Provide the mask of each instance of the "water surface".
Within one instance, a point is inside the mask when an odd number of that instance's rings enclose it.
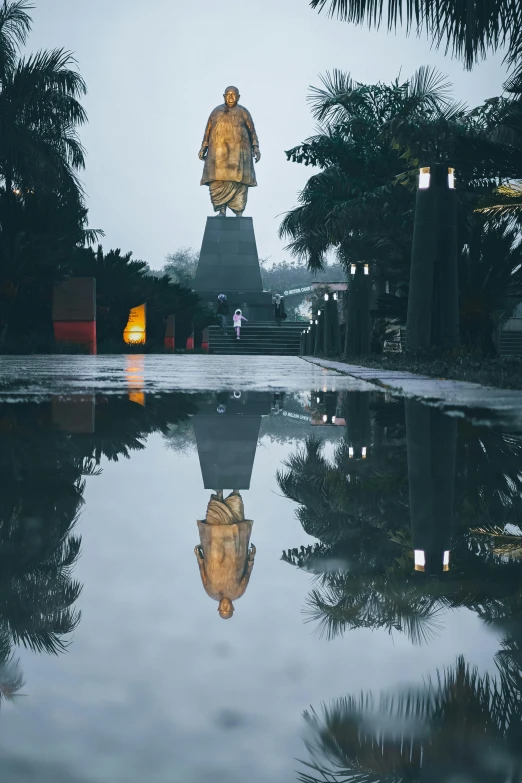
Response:
[[[94,384],[75,391],[41,388],[38,396],[9,394],[0,405],[0,629],[1,685],[0,780],[11,781],[198,783],[202,781],[235,781],[350,780],[519,781],[520,773],[521,566],[519,540],[522,441],[518,433],[473,425],[470,420],[374,391],[319,388],[171,391],[148,387],[129,362],[124,391]],[[230,619],[219,617],[218,602],[205,590],[194,549],[200,542],[197,520],[204,520],[210,498],[219,490],[240,492],[256,551],[251,575]],[[241,553],[229,567],[241,570]]]

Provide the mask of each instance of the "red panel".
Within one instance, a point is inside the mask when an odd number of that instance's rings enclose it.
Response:
[[[186,350],[194,350],[194,337],[193,335],[187,338],[186,346]]]
[[[164,347],[168,350],[175,350],[175,339],[174,337],[166,336],[164,339]]]
[[[208,352],[209,348],[209,343],[207,342],[203,342],[202,345],[202,350]]]
[[[94,355],[97,351],[96,340],[96,321],[54,321],[54,335],[57,342],[70,342],[89,346],[89,353]]]

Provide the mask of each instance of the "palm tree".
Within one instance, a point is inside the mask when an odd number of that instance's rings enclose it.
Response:
[[[75,62],[70,53],[62,49],[38,52],[25,59],[18,59],[18,49],[26,40],[32,22],[27,12],[32,6],[25,0],[5,0],[0,9],[0,180],[9,194],[14,189],[22,191],[39,188],[50,190],[73,184],[78,187],[76,172],[84,166],[84,151],[78,137],[76,128],[86,122],[86,114],[78,99],[86,93],[86,87],[81,75],[70,67]]]
[[[4,0],[0,7],[0,345],[5,341],[12,314],[17,309],[19,290],[35,281],[58,279],[63,275],[64,253],[70,253],[75,246],[94,239],[99,233],[86,230],[87,214],[77,173],[85,167],[85,157],[77,129],[88,119],[79,99],[86,93],[85,82],[74,67],[75,62],[70,53],[62,49],[38,52],[26,58],[19,58],[19,48],[26,43],[32,20],[27,12],[33,7],[25,0]],[[47,326],[51,328],[50,313]]]
[[[300,195],[301,204],[286,215],[281,225],[280,235],[291,239],[290,249],[295,254],[306,258],[311,269],[321,268],[326,250],[335,246],[340,252],[340,259],[346,267],[350,263],[375,259],[382,264],[398,255],[409,254],[414,201],[412,190],[394,187],[394,181],[404,170],[403,150],[394,143],[387,130],[393,119],[419,121],[426,116],[432,120],[453,115],[459,108],[452,105],[449,97],[451,85],[433,69],[420,68],[412,78],[401,83],[364,85],[355,81],[350,75],[337,70],[321,78],[322,88],[312,88],[309,97],[313,115],[320,124],[318,134],[286,153],[289,160],[320,167],[323,171],[312,176]]]
[[[87,229],[87,210],[80,195],[75,187],[45,193],[41,191],[20,193],[10,193],[0,186],[0,345],[10,330],[17,334],[47,332],[52,335],[51,309],[47,307],[43,319],[40,309],[35,308],[33,301],[26,301],[35,287],[40,293],[38,301],[51,302],[53,282],[67,274],[71,253],[77,245],[82,245],[101,233]]]
[[[322,708],[321,715],[312,709],[304,713],[309,738],[304,741],[311,758],[298,773],[300,783],[397,783],[429,780],[446,781],[462,779],[493,783],[500,781],[519,783],[522,772],[520,707],[514,705],[512,695],[504,682],[500,683],[486,674],[482,676],[459,656],[454,666],[442,671],[419,688],[400,687],[397,693],[383,693],[378,701],[369,693],[362,693],[360,697],[348,696]]]
[[[436,2],[432,0],[391,0],[387,3],[382,0],[310,0],[311,7],[320,10],[327,9],[330,15],[337,15],[339,19],[358,24],[366,23],[371,27],[379,27],[385,17],[388,29],[395,29],[398,24],[406,27],[407,32],[414,30],[420,33],[424,28],[436,46],[444,43],[447,51],[451,49],[455,55],[464,60],[466,67],[471,68],[480,57],[485,57],[488,51],[507,45],[507,61],[512,65],[519,62],[522,45],[522,21],[518,4],[509,0],[491,0],[481,3],[470,0],[457,4],[451,0]]]

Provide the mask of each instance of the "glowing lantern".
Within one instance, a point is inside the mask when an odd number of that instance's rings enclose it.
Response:
[[[131,345],[136,344],[144,344],[146,340],[146,303],[130,310],[128,322],[123,333],[124,342]]]

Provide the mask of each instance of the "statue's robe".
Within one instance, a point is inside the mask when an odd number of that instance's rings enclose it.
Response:
[[[198,520],[201,549],[204,557],[198,556],[198,564],[203,585],[208,595],[217,601],[226,598],[232,601],[242,596],[247,588],[254,561],[253,555],[248,552],[253,521],[244,519],[243,503],[239,494],[234,494],[221,501],[214,494],[208,504],[206,520]]]
[[[210,115],[206,127],[202,145],[209,147],[205,158],[201,185],[208,185],[214,209],[218,211],[222,206],[229,206],[234,212],[242,212],[246,204],[248,187],[252,187],[257,185],[254,167],[252,148],[259,145],[258,139],[252,118],[248,110],[238,104],[232,109],[223,104],[214,109]]]

